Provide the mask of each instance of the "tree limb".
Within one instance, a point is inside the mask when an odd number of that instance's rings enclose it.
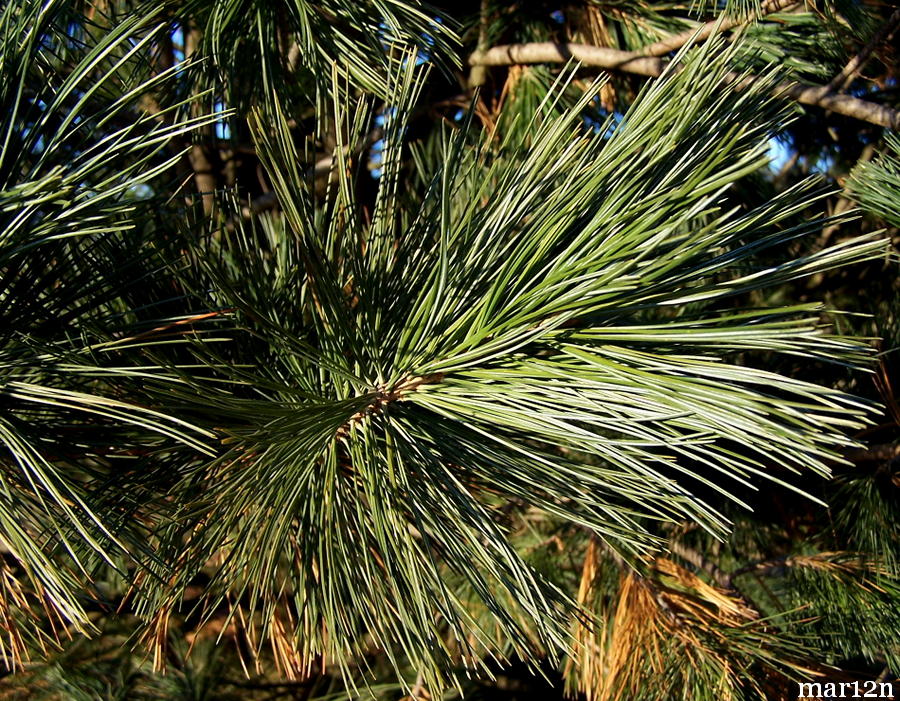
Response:
[[[247,206],[242,207],[241,216],[245,218],[250,218],[254,215],[275,208],[278,204],[277,196],[274,191],[269,191],[252,200]],[[336,162],[336,157],[332,155],[326,155],[316,161],[312,167],[307,170],[307,177],[316,178],[329,173]],[[366,137],[360,148],[354,152],[358,154],[370,147],[383,137],[383,129],[375,127]],[[229,221],[230,226],[234,225],[234,221]]]
[[[489,0],[481,0],[479,31],[477,51],[483,51],[489,49],[489,21],[488,17],[489,9]],[[487,67],[483,65],[472,65],[468,85],[469,89],[473,89],[483,85],[487,76]]]
[[[842,115],[891,129],[900,129],[900,111],[889,107],[832,91],[826,86],[812,85],[796,82],[792,83],[780,83],[773,91],[780,96],[788,97],[797,102],[807,105],[820,107]]]
[[[212,149],[207,144],[193,143],[188,154],[190,164],[194,174],[194,183],[197,191],[202,199],[203,209],[206,215],[211,214],[215,205],[215,194],[219,186],[216,169],[213,164],[214,156]],[[194,26],[185,34],[185,58],[191,58],[196,54],[200,41],[201,33],[198,27]],[[199,107],[195,103],[194,110]]]
[[[591,45],[547,42],[527,43],[496,46],[486,51],[473,53],[469,60],[470,65],[498,66],[507,65],[550,63],[564,63],[574,59],[586,65],[599,67],[610,70],[617,70],[646,76],[655,77],[661,74],[666,64],[662,59],[654,57],[645,57],[637,52],[629,52],[607,47],[600,47]]]
[[[900,457],[900,445],[894,444],[885,444],[881,445],[875,445],[868,448],[851,452],[845,457],[850,461],[855,463],[864,462],[887,462]]]
[[[469,59],[470,65],[500,66],[505,65],[552,63],[564,63],[574,59],[585,65],[610,70],[654,77],[661,75],[668,63],[662,59],[606,47],[599,47],[590,45],[546,42],[529,43],[497,46],[483,52],[475,52]],[[836,113],[881,126],[895,129],[900,128],[900,111],[833,91],[828,86],[807,84],[796,82],[784,82],[775,85],[772,92],[778,96],[791,99],[802,104],[824,108]],[[758,79],[752,76],[743,77],[733,72],[728,77],[731,87],[737,90],[746,89]]]

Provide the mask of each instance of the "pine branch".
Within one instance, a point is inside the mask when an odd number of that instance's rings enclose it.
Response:
[[[252,218],[253,216],[272,209],[278,206],[278,199],[275,191],[269,191],[252,200],[248,205],[241,208],[241,216],[246,219]],[[333,154],[324,156],[316,160],[314,164],[307,169],[306,174],[307,178],[316,178],[326,175],[332,171],[339,159]],[[357,157],[383,137],[383,131],[380,127],[371,130],[359,146],[352,151],[353,156]],[[236,219],[233,217],[228,220],[228,227],[233,227]],[[345,153],[351,153],[350,149],[344,148]]]
[[[895,444],[874,445],[866,449],[854,451],[847,455],[847,459],[855,463],[864,462],[887,462],[900,457],[900,445]]]
[[[214,155],[208,144],[195,143],[190,146],[188,157],[194,177],[194,183],[197,193],[201,198],[204,212],[209,215],[213,212],[215,201],[215,194],[219,187],[219,183],[214,164]],[[192,26],[185,36],[185,57],[189,59],[197,56],[199,46],[202,39],[202,33],[196,26]]]
[[[843,433],[863,427],[866,405],[837,391],[725,360],[737,350],[781,352],[854,365],[868,357],[859,341],[823,335],[817,304],[735,311],[728,304],[738,295],[881,254],[875,235],[758,270],[759,257],[822,228],[819,222],[795,223],[795,213],[815,200],[806,186],[745,212],[722,211],[719,204],[726,188],[764,165],[767,137],[788,114],[762,79],[740,96],[719,89],[737,50],[719,43],[692,54],[643,93],[611,135],[583,128],[582,113],[603,87],[599,81],[559,111],[570,82],[557,86],[524,129],[503,135],[505,148],[494,154],[494,135],[482,133],[476,149],[464,128],[447,134],[422,197],[406,198],[401,190],[408,125],[425,79],[413,60],[401,62],[391,110],[385,110],[382,178],[365,217],[352,182],[353,149],[366,139],[374,103],[346,111],[337,100],[332,194],[316,197],[280,102],[261,107],[250,120],[257,151],[283,211],[282,224],[237,225],[234,232],[208,232],[209,248],[195,243],[185,285],[213,293],[203,309],[229,307],[252,337],[223,356],[214,344],[197,344],[196,356],[218,383],[186,377],[181,401],[225,434],[222,455],[189,468],[175,491],[185,495],[171,522],[196,526],[186,541],[183,532],[163,536],[164,558],[180,564],[166,584],[147,583],[147,613],[176,606],[192,575],[223,553],[201,598],[211,606],[231,595],[256,640],[285,638],[271,622],[276,611],[295,621],[295,665],[324,656],[346,666],[369,645],[402,652],[434,694],[459,662],[476,668],[487,655],[558,655],[568,648],[571,610],[562,590],[526,560],[495,516],[499,504],[514,502],[589,530],[625,557],[661,544],[647,522],[695,520],[712,533],[724,531],[727,516],[690,493],[697,481],[738,503],[746,485],[761,478],[781,479],[764,468],[777,453],[779,463],[817,472],[852,442]],[[696,598],[672,591],[662,607],[633,582],[635,599],[652,607],[667,632],[673,624],[668,610],[692,606]],[[716,589],[674,565],[675,578],[720,601]],[[727,634],[744,637],[744,621],[735,619]],[[710,600],[699,614],[702,624],[717,605]]]
[[[573,59],[587,66],[599,67],[608,70],[653,77],[660,76],[669,63],[661,59],[644,55],[640,52],[629,52],[611,48],[580,44],[545,42],[496,46],[484,52],[474,52],[469,60],[470,65],[495,66],[552,63],[565,63]],[[776,84],[771,92],[776,96],[790,99],[801,104],[818,107],[863,121],[893,129],[900,128],[900,111],[834,91],[828,86],[807,84],[798,82],[784,82]],[[737,91],[745,90],[760,79],[754,76],[740,76],[733,72],[726,75],[724,82]]]
[[[489,48],[489,19],[488,15],[489,11],[489,0],[482,0],[481,4],[480,13],[479,31],[477,49],[479,51],[483,51]],[[472,65],[469,78],[469,88],[472,89],[482,86],[485,81],[487,73],[487,68],[482,65]]]
[[[638,52],[630,52],[612,48],[581,44],[546,42],[530,42],[532,43],[502,45],[493,47],[486,51],[473,53],[469,60],[470,65],[500,66],[549,63],[564,63],[574,59],[585,65],[651,77],[658,77],[664,70],[666,62],[659,58],[645,56]]]

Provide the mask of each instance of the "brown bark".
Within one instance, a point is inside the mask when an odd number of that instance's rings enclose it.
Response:
[[[209,144],[212,134],[209,127],[202,130],[198,133],[208,143],[193,143],[188,154],[189,161],[193,172],[193,178],[196,189],[202,200],[204,213],[208,215],[212,213],[215,202],[215,192],[218,188],[217,168],[215,163],[217,155]],[[201,38],[201,31],[193,26],[185,35],[185,57],[189,58],[197,49]],[[194,108],[199,107],[195,102]]]
[[[868,448],[851,452],[846,456],[848,460],[855,463],[864,462],[888,462],[900,457],[900,445],[891,444],[869,446]]]
[[[662,74],[668,63],[660,58],[643,56],[639,53],[581,44],[560,44],[549,42],[496,46],[484,52],[476,52],[470,57],[469,64],[491,66],[550,63],[564,63],[574,59],[585,65],[598,67],[608,70],[657,77]],[[783,82],[773,88],[773,94],[807,105],[820,107],[847,116],[881,126],[894,129],[900,128],[900,111],[881,105],[833,91],[828,86],[807,84],[796,82]],[[736,90],[746,89],[759,80],[753,76],[745,77],[730,73],[728,80],[730,87]]]

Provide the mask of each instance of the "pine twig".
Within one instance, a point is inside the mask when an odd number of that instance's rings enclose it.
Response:
[[[838,91],[846,90],[853,79],[869,59],[874,51],[883,43],[890,40],[900,23],[900,9],[896,9],[887,21],[872,37],[863,49],[855,56],[848,63],[832,80],[827,87],[831,90]]]
[[[421,668],[417,674],[416,679],[408,697],[410,701],[423,701],[429,697],[425,688],[425,683],[423,671]]]
[[[676,555],[692,565],[695,569],[703,571],[710,576],[717,585],[724,589],[731,589],[732,585],[731,576],[726,572],[722,570],[714,563],[705,558],[701,553],[689,547],[678,542],[671,542],[669,546],[670,552]]]

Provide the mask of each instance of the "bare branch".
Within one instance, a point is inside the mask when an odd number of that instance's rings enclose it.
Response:
[[[811,85],[795,82],[778,84],[775,89],[774,93],[787,97],[802,104],[824,108],[836,113],[880,126],[892,129],[900,128],[900,111],[889,107],[832,91],[826,86]]]
[[[900,457],[900,445],[894,444],[873,445],[868,448],[851,452],[846,456],[848,460],[855,463],[864,462],[887,462]]]
[[[256,214],[273,209],[278,205],[278,201],[277,196],[274,191],[269,191],[252,200],[248,206],[242,207],[241,213],[244,218],[249,218]],[[332,168],[335,162],[334,156],[327,156],[318,159],[308,172],[308,176],[317,177],[328,173]]]
[[[247,206],[242,207],[241,216],[245,218],[250,218],[256,214],[273,209],[279,204],[275,192],[269,191],[252,200]],[[316,178],[328,174],[336,164],[336,157],[332,155],[326,155],[315,162],[307,171],[307,177]],[[356,153],[361,153],[366,149],[370,147],[383,137],[383,130],[375,127],[367,136]],[[230,219],[229,226],[233,226],[234,222]]]
[[[488,16],[489,8],[489,0],[481,0],[479,34],[477,48],[478,51],[485,51],[489,46],[489,38],[488,34],[489,24]],[[487,66],[475,64],[471,68],[469,80],[469,88],[473,89],[483,85],[487,76]]]
[[[573,58],[585,65],[655,77],[661,74],[666,64],[661,58],[645,57],[636,52],[629,52],[607,47],[601,47],[584,44],[574,44],[547,42],[528,43],[497,46],[483,52],[475,52],[469,59],[470,65],[500,66],[507,65],[553,63],[565,63]]]
[[[561,63],[574,59],[586,65],[610,70],[654,77],[660,76],[668,63],[662,59],[614,49],[582,44],[560,44],[549,42],[532,43],[496,46],[484,52],[475,52],[469,59],[470,65],[503,65]],[[836,113],[888,128],[900,128],[900,111],[833,91],[827,86],[806,84],[797,82],[778,83],[772,90],[777,96],[791,99],[802,104],[824,108]],[[742,77],[735,73],[728,76],[732,88],[738,90],[746,89],[758,79],[752,76]]]

